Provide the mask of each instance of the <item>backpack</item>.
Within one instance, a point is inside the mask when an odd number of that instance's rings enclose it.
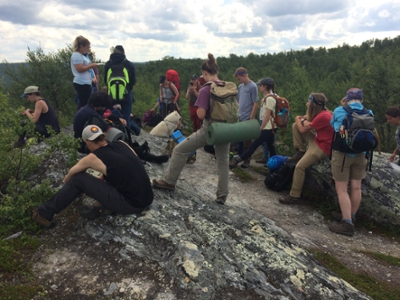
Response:
[[[267,163],[266,164],[266,165],[270,171],[273,171],[279,168],[280,166],[284,164],[289,157],[287,156],[276,155],[269,158]]]
[[[175,85],[177,89],[179,94],[178,99],[179,101],[180,95],[181,84],[179,75],[177,71],[172,69],[168,69],[170,70],[167,70],[166,75],[167,80],[171,82]],[[171,90],[173,91],[172,88]]]
[[[153,115],[154,111],[150,110],[149,110],[145,112],[142,117],[142,121],[144,126],[150,123],[153,117]]]
[[[292,181],[295,168],[297,162],[286,162],[277,169],[273,170],[275,171],[270,171],[266,176],[264,183],[268,189],[270,189],[278,192],[283,190],[288,187],[291,183]]]
[[[119,63],[113,63],[109,69],[108,69],[106,78],[107,80],[108,95],[110,95],[112,99],[119,102],[123,101],[125,96],[127,93],[127,87],[129,83],[129,76],[128,71],[124,64],[126,60],[123,60]]]
[[[270,94],[265,97],[269,97],[269,96],[273,97],[276,101],[275,111],[274,111],[272,116],[274,120],[272,123],[272,129],[274,129],[274,123],[275,123],[277,127],[282,128],[286,128],[288,123],[290,111],[290,106],[289,102],[286,98],[278,96],[279,95],[274,94]]]
[[[361,110],[354,110],[348,105],[342,107],[346,111],[346,115],[343,120],[338,132],[334,132],[333,134],[331,150],[335,150],[346,153],[366,153],[366,159],[370,158],[369,166],[369,170],[371,170],[372,162],[373,150],[377,147],[378,143],[374,133],[374,117],[369,110],[364,108]]]
[[[237,95],[238,91],[235,83],[222,81],[223,82],[215,82],[211,81],[206,83],[205,85],[210,85],[210,114],[212,122],[235,123],[238,119],[238,106]]]

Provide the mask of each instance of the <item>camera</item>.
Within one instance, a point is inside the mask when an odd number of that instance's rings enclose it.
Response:
[[[190,82],[190,85],[193,86],[193,82]]]

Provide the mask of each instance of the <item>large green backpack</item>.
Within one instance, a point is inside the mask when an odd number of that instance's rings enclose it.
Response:
[[[237,96],[238,92],[237,87],[235,83],[226,81],[216,82],[210,81],[204,85],[210,85],[210,110],[211,120],[214,122],[233,123],[237,122],[238,118],[238,105]]]
[[[114,64],[108,69],[107,74],[107,83],[108,93],[114,101],[120,102],[124,100],[127,93],[127,87],[129,83],[129,76],[128,71],[124,65],[125,61],[126,60],[122,60],[119,64]]]

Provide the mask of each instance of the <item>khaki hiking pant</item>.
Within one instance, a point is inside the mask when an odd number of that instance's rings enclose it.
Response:
[[[164,179],[166,183],[175,185],[183,168],[186,164],[187,159],[190,154],[203,146],[207,145],[206,136],[207,129],[211,123],[209,120],[204,120],[201,128],[197,131],[193,133],[174,148]],[[218,173],[218,178],[217,197],[225,196],[228,195],[229,169],[229,151],[230,143],[226,144],[214,145],[217,163]]]
[[[293,178],[292,187],[290,192],[290,196],[297,198],[301,197],[302,190],[305,178],[305,170],[320,160],[328,157],[318,146],[314,140],[315,136],[311,131],[305,134],[301,134],[295,123],[292,127],[293,131],[293,139],[294,147],[299,149],[301,151],[305,151],[304,156],[297,162],[294,173]],[[308,143],[308,148],[305,147]]]

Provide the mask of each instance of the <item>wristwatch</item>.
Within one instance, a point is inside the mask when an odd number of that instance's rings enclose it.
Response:
[[[301,118],[301,123],[304,127],[304,121],[306,121],[306,119],[304,118],[302,120]]]

